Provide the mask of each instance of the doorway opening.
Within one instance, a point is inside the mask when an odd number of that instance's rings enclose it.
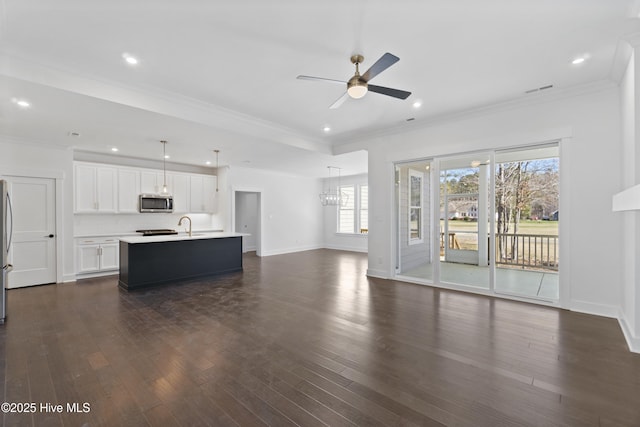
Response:
[[[256,256],[261,256],[262,252],[261,242],[262,244],[261,233],[262,227],[261,223],[262,199],[262,195],[260,191],[250,190],[234,190],[233,217],[233,231],[240,233],[246,233],[242,240],[242,247],[243,253],[252,252],[256,252]]]

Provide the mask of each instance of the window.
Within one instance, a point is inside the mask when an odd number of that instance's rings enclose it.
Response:
[[[338,219],[337,232],[348,234],[368,234],[368,185],[345,185],[339,187],[339,190],[348,197],[347,201],[344,206],[338,206]]]
[[[410,169],[409,172],[408,190],[409,200],[409,244],[421,243],[423,240],[423,223],[422,219],[423,209],[423,185],[424,173]]]
[[[359,227],[360,233],[364,234],[368,233],[368,185],[360,185],[359,212]]]
[[[355,185],[339,186],[339,191],[345,196],[347,197],[347,201],[344,205],[339,205],[338,214],[338,233],[354,233],[355,227]]]

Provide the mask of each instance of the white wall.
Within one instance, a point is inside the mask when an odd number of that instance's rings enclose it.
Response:
[[[365,234],[341,234],[337,233],[337,206],[322,206],[323,225],[324,247],[330,249],[360,252],[368,252],[368,236]],[[340,185],[366,185],[368,182],[368,177],[365,173],[360,175],[356,175],[341,177],[340,181]],[[322,180],[322,185],[325,190],[329,186],[335,187],[337,185],[335,178],[326,178]],[[320,206],[319,191],[316,195],[316,203]]]
[[[620,167],[621,147],[619,91],[613,84],[602,84],[589,91],[562,97],[537,97],[530,103],[514,103],[408,130],[401,134],[377,137],[369,140],[369,174],[371,218],[369,237],[369,275],[392,278],[393,244],[392,238],[393,162],[398,161],[487,149],[511,147],[561,139],[561,209],[563,214],[560,231],[561,253],[561,304],[570,309],[617,317],[621,302],[622,258],[621,244],[623,231],[619,218],[611,212],[611,196],[621,188]]]
[[[318,195],[321,190],[321,179],[306,178],[267,171],[238,167],[230,167],[228,171],[228,194],[232,196],[233,190],[244,191],[255,191],[261,193],[262,210],[261,215],[261,238],[262,256],[266,256],[315,249],[323,247],[322,230],[322,217],[321,206],[318,199]],[[231,218],[231,207],[229,203],[229,218]]]
[[[0,137],[0,175],[9,175],[51,178],[56,178],[56,192],[57,202],[57,224],[56,228],[58,253],[57,268],[57,276],[58,280],[66,281],[75,280],[73,240],[73,154],[71,150],[63,148],[31,144],[21,141],[14,141]]]
[[[623,249],[622,282],[622,296],[620,320],[626,338],[633,351],[640,352],[640,273],[637,258],[638,248],[640,248],[640,213],[636,210],[616,213],[624,228],[624,233],[622,243]],[[640,72],[640,55],[636,52],[631,57],[621,82],[620,88],[621,92],[622,156],[620,160],[622,164],[622,190],[640,183],[640,153],[637,128],[640,123],[639,112],[637,106],[640,102],[640,76],[638,72]]]

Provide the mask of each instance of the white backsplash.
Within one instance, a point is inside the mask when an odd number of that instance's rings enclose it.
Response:
[[[99,235],[112,234],[114,235],[135,233],[135,230],[142,229],[173,229],[180,232],[185,231],[188,227],[188,221],[183,222],[183,226],[177,226],[179,219],[183,214],[149,213],[142,213],[138,214],[74,214],[74,236]],[[218,214],[198,213],[195,214],[186,214],[192,219],[192,230],[222,230],[225,228]]]

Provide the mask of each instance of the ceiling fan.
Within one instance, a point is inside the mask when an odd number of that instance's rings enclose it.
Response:
[[[338,80],[302,75],[297,76],[297,79],[330,82],[328,83],[346,84],[347,88],[346,92],[330,106],[331,110],[337,108],[349,97],[356,99],[361,98],[369,91],[401,99],[405,99],[412,93],[406,91],[380,86],[368,84],[370,80],[400,60],[394,55],[386,52],[382,57],[377,60],[362,76],[359,72],[359,64],[363,63],[364,57],[358,54],[351,56],[350,60],[355,66],[356,70],[354,76],[350,78],[347,82]]]

